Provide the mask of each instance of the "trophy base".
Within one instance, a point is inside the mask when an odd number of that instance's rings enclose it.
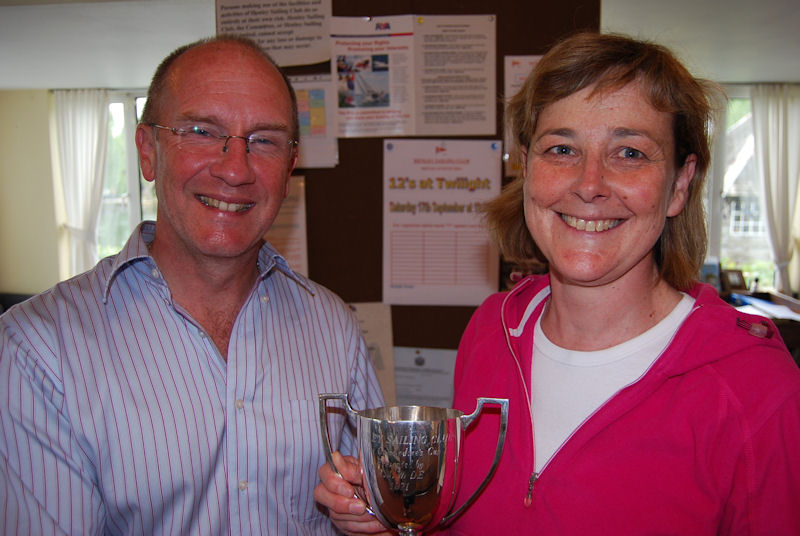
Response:
[[[397,526],[398,534],[400,536],[420,536],[422,527],[421,525],[413,523],[405,523]]]

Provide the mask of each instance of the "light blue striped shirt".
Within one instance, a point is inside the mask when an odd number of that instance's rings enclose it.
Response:
[[[175,303],[146,246],[156,227],[149,221],[139,227],[119,255],[101,260],[96,267],[0,315],[0,534],[221,534],[320,535],[337,533],[312,498],[318,469],[325,461],[320,435],[317,394],[347,392],[355,409],[382,406],[382,395],[355,317],[337,296],[294,272],[268,244],[259,253],[260,278],[235,321],[226,363],[203,328]],[[339,414],[329,417],[333,446],[352,453],[353,433]]]

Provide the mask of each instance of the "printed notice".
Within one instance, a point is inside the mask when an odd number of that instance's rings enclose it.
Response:
[[[394,351],[395,369],[395,375],[397,386],[397,405],[416,405],[451,408],[453,395],[453,377],[456,355],[456,350],[447,350],[423,348],[395,347]]]
[[[521,89],[528,76],[538,62],[541,57],[540,55],[513,55],[504,57],[504,95],[506,104]],[[521,156],[510,131],[506,126],[504,133],[504,140],[506,151],[503,158],[505,163],[504,172],[506,176],[515,176],[521,171],[522,165]]]
[[[332,17],[331,25],[332,70],[337,82],[338,102],[338,132],[340,137],[365,137],[435,135],[495,134],[496,124],[495,80],[496,22],[494,15],[400,15],[381,17]]]
[[[391,314],[391,307],[383,303],[372,303],[363,302],[348,304],[357,316],[360,328],[366,342],[369,353],[385,399],[386,405],[392,406],[397,404],[395,373],[395,366],[393,352],[393,341]]]
[[[308,268],[306,226],[305,177],[299,176],[291,176],[289,184],[289,194],[282,204],[280,210],[267,233],[265,238],[287,261],[295,272],[308,276]]]
[[[313,64],[329,61],[329,39],[331,11],[331,0],[216,0],[216,29],[218,34],[231,34],[254,39],[280,66]]]
[[[481,206],[499,194],[502,146],[498,140],[418,140],[386,139],[384,144],[383,271],[383,302],[390,304],[419,305],[477,305],[498,288],[499,256],[480,220]]]
[[[336,137],[335,118],[335,97],[330,75],[325,73],[312,75],[294,76],[290,77],[296,95],[300,138],[297,167],[301,169],[313,168],[334,167],[338,164],[338,141]]]

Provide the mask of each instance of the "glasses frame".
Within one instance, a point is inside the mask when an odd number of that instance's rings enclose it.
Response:
[[[209,132],[208,136],[215,138],[219,140],[224,140],[222,147],[222,153],[227,153],[228,149],[228,141],[232,138],[242,139],[245,143],[246,153],[250,155],[250,144],[252,140],[252,133],[250,136],[214,134]],[[169,131],[174,135],[181,137],[191,133],[190,130],[182,128],[166,126],[154,123],[146,123],[148,126],[164,130]],[[291,149],[296,147],[300,141],[291,137],[287,137],[287,142],[290,148],[290,155],[291,153]]]

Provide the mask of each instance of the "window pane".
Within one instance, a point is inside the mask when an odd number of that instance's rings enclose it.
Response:
[[[725,167],[722,196],[722,221],[720,250],[722,268],[741,269],[749,285],[757,277],[759,287],[774,287],[774,271],[761,202],[761,189],[756,172],[754,157],[754,143],[750,99],[733,98],[729,101],[724,151]]]
[[[129,202],[127,180],[127,161],[124,125],[125,125],[124,104],[119,102],[109,104],[109,125],[105,177],[97,229],[98,254],[100,258],[117,253],[124,244],[129,235],[128,224]]]

